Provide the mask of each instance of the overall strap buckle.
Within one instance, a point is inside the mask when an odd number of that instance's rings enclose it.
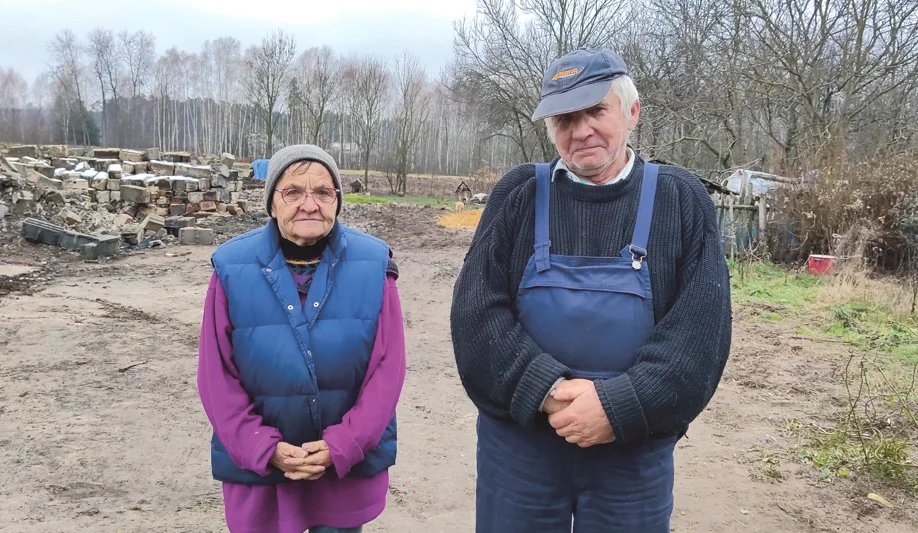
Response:
[[[647,255],[647,250],[641,247],[631,244],[628,249],[631,255],[632,261],[632,268],[637,271],[641,270],[643,262]]]

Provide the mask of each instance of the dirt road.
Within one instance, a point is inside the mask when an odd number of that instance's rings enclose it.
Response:
[[[196,532],[225,531],[219,485],[209,478],[209,428],[195,389],[197,339],[212,247],[185,247],[151,250],[104,264],[84,263],[27,245],[6,247],[6,272],[51,260],[49,279],[38,292],[13,292],[0,298],[0,530],[13,532],[114,531]],[[680,443],[677,453],[677,485],[673,532],[747,532],[822,531],[915,532],[918,521],[907,500],[888,510],[866,500],[857,482],[822,486],[811,468],[794,461],[793,442],[784,430],[788,419],[814,419],[839,392],[820,384],[836,370],[847,348],[842,345],[795,340],[785,326],[760,324],[739,309],[736,316],[734,353],[723,382],[713,402]],[[386,238],[397,252],[408,346],[408,377],[399,408],[399,462],[393,470],[388,507],[382,517],[365,529],[369,532],[473,532],[475,463],[475,410],[462,391],[453,361],[448,328],[449,296],[472,232],[436,227],[433,210],[382,208],[346,212],[345,221]]]

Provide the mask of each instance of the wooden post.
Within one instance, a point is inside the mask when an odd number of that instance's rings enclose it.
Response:
[[[758,198],[758,211],[759,241],[761,243],[765,243],[767,223],[767,203],[764,195]]]
[[[735,259],[736,245],[736,231],[734,213],[734,200],[731,195],[729,198],[729,223],[731,230],[731,259]]]

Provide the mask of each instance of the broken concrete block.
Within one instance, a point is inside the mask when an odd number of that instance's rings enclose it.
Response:
[[[43,165],[33,165],[32,169],[42,175],[49,178],[56,178],[56,169],[52,167]]]
[[[228,188],[228,183],[226,178],[220,175],[215,175],[211,180],[210,187],[217,188]]]
[[[111,202],[120,202],[121,200],[121,191],[119,190],[111,190],[113,191],[108,191],[110,192],[110,196]]]
[[[194,178],[199,179],[207,179],[211,178],[213,174],[213,170],[208,166],[199,166],[185,165],[183,168],[184,171],[183,175]]]
[[[218,175],[224,178],[229,178],[230,176],[231,171],[230,167],[224,164],[221,164],[218,170]]]
[[[237,192],[232,192],[230,193],[229,194],[229,202],[233,203],[237,203],[238,202],[241,195],[241,193]]]
[[[96,160],[92,167],[99,172],[107,171],[109,167],[113,164],[117,163],[118,161],[114,159],[100,159]]]
[[[0,203],[0,219],[1,219],[5,218],[8,214],[10,210],[8,206],[4,204]]]
[[[44,176],[40,176],[36,183],[37,187],[48,189],[59,190],[63,189],[63,184],[62,180],[50,178]]]
[[[197,204],[205,200],[205,194],[207,193],[201,192],[188,192],[187,195],[188,202]]]
[[[239,201],[235,202],[237,206],[238,206],[245,211],[248,211],[248,201],[244,200],[237,200]]]
[[[120,191],[121,185],[121,180],[115,179],[108,179],[106,182],[106,186],[107,190],[112,191]]]
[[[112,164],[108,166],[107,172],[112,178],[116,179],[120,179],[123,173],[123,169],[122,165],[118,164]]]
[[[155,232],[160,230],[165,226],[165,222],[164,218],[156,215],[148,215],[144,220],[141,225],[142,231],[151,231]]]
[[[95,242],[91,236],[71,231],[63,231],[61,235],[58,245],[67,250],[78,250],[81,246]]]
[[[205,201],[200,203],[200,207],[201,211],[214,212],[216,211],[216,203],[212,201]]]
[[[224,204],[226,206],[225,208],[227,213],[234,216],[239,214],[239,210],[238,206],[231,204],[228,205]]]
[[[30,191],[24,190],[14,191],[12,195],[12,201],[14,205],[20,201],[34,201],[34,194]]]
[[[23,221],[22,230],[23,237],[30,241],[53,245],[57,245],[65,228],[40,220],[32,218],[28,218]]]
[[[156,199],[155,204],[158,207],[168,208],[171,205],[170,200],[167,196],[163,195],[161,195]]]
[[[213,244],[213,230],[209,228],[189,227],[184,227],[179,230],[179,240],[181,244],[188,245],[209,245]]]
[[[165,228],[178,229],[188,227],[194,225],[195,219],[191,217],[179,216],[174,217],[169,217],[165,219]]]
[[[102,257],[109,257],[117,254],[121,244],[121,239],[117,236],[99,235],[97,236],[93,235],[93,242],[84,245],[80,247],[80,254],[87,259],[93,260]]]
[[[176,169],[174,164],[167,162],[156,160],[151,160],[149,164],[150,171],[154,174],[159,175],[170,176],[176,174]]]
[[[111,202],[112,191],[103,190],[105,191],[97,190],[91,190],[91,198],[96,202],[100,204],[107,204]]]
[[[65,209],[59,214],[68,225],[77,225],[82,223],[81,217],[68,209]]]
[[[194,214],[200,210],[198,206],[200,204],[193,203],[190,203],[186,204],[186,215]]]
[[[140,224],[127,224],[121,228],[121,239],[130,244],[136,246],[143,238],[143,231]]]
[[[121,150],[118,148],[94,148],[93,156],[97,158],[104,159],[119,159]]]
[[[122,201],[130,202],[138,204],[149,204],[152,199],[150,190],[145,187],[140,187],[128,185],[122,185],[120,190]]]
[[[98,191],[108,190],[108,183],[109,181],[107,173],[98,173],[91,181],[91,187]]]
[[[175,163],[191,163],[191,154],[186,152],[166,152],[162,154],[163,159]]]
[[[49,158],[62,158],[67,156],[68,150],[67,145],[45,145],[41,147],[41,151],[43,156]]]
[[[219,213],[227,213],[227,204],[223,202],[218,202],[215,204],[216,208],[216,212]]]
[[[9,157],[18,158],[28,157],[35,158],[41,157],[37,145],[20,145],[18,146],[9,147],[8,154]]]
[[[63,204],[65,200],[61,192],[56,190],[46,189],[45,193],[41,198],[42,203]]]
[[[221,158],[222,160],[222,164],[230,168],[234,167],[236,161],[235,156],[229,153],[223,153]]]
[[[100,172],[92,168],[84,170],[81,174],[82,179],[89,180],[91,180]]]
[[[87,155],[86,149],[82,147],[68,147],[67,152],[67,157],[83,157]]]
[[[144,154],[142,152],[134,150],[122,149],[119,154],[118,158],[122,161],[137,162],[142,162]]]
[[[80,192],[89,190],[89,182],[85,179],[71,179],[62,182],[62,190],[66,192]]]
[[[203,190],[201,191],[207,190],[211,188],[211,178],[199,178],[198,181],[198,190]]]
[[[186,209],[185,204],[173,204],[169,206],[169,212],[171,217],[180,216],[186,213]]]
[[[52,166],[56,168],[61,168],[67,170],[74,170],[74,169],[78,163],[77,160],[69,158],[61,157],[56,157],[52,159]]]

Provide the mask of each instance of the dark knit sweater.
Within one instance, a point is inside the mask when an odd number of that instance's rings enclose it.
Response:
[[[684,169],[663,164],[660,169],[647,255],[650,271],[656,325],[631,369],[620,377],[596,381],[596,388],[618,443],[637,443],[652,437],[682,434],[713,396],[729,354],[731,335],[729,275],[715,218],[714,205],[699,179]],[[538,409],[555,380],[570,376],[570,371],[548,353],[542,351],[514,318],[513,303],[526,265],[534,249],[535,167],[528,164],[513,168],[495,185],[456,283],[451,312],[452,339],[460,378],[470,398],[484,414],[511,419],[531,429],[547,426],[547,416]],[[552,183],[550,199],[550,233],[552,254],[587,256],[615,256],[630,243],[640,195],[643,160],[637,156],[631,175],[615,184],[600,186],[579,184],[560,176]]]

